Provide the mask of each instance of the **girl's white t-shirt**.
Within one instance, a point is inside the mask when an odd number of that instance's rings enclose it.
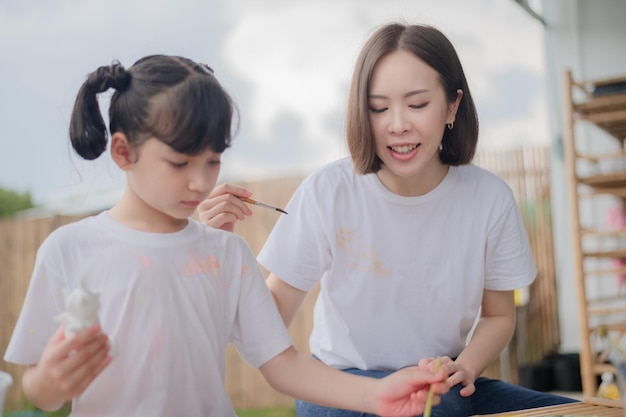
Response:
[[[386,189],[375,174],[357,175],[348,157],[326,166],[306,178],[293,195],[286,208],[288,215],[280,217],[257,259],[263,266],[287,283],[303,291],[309,291],[321,280],[320,293],[315,305],[313,330],[310,339],[310,350],[327,364],[342,369],[348,368],[392,370],[415,364],[422,358],[440,355],[457,356],[462,350],[479,311],[484,290],[511,290],[531,284],[537,273],[532,257],[524,225],[510,188],[498,177],[473,165],[451,167],[442,182],[429,193],[416,197],[399,196]]]
[[[242,357],[253,367],[258,367],[290,346],[291,341],[251,250],[239,236],[204,226],[192,219],[184,230],[169,234],[144,233],[121,226],[104,213],[56,229],[40,247],[28,293],[5,356],[7,362],[30,365],[37,363],[45,346],[59,325],[53,318],[65,310],[63,288],[75,289],[81,279],[89,290],[98,293],[101,306],[99,314],[103,331],[115,338],[120,353],[112,362],[72,404],[72,416],[209,416],[222,417],[235,415],[224,385],[226,349],[228,342],[233,343]]]

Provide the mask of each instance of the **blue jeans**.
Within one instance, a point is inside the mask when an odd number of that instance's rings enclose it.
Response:
[[[431,417],[466,417],[476,415],[499,413],[566,403],[577,402],[577,400],[569,398],[532,390],[498,380],[481,377],[475,381],[476,392],[469,397],[460,397],[461,384],[452,387],[448,393],[441,397],[441,401],[439,405],[432,407]],[[371,414],[324,407],[296,400],[297,417],[376,417]],[[346,369],[345,372],[377,378],[385,377],[392,372],[383,371],[365,371],[357,369]]]

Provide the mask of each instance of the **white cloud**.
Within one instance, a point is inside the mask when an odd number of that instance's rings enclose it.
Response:
[[[546,100],[540,96],[536,96],[529,105],[530,111],[528,114],[518,114],[505,120],[497,121],[481,125],[481,137],[479,143],[479,149],[484,150],[502,150],[527,146],[540,146],[549,143],[548,131],[547,127],[549,122],[547,117],[549,113]]]
[[[354,26],[354,22],[344,17],[350,15],[350,3],[310,2],[290,2],[283,7],[245,13],[237,18],[232,31],[225,41],[223,48],[227,62],[235,72],[247,80],[252,91],[251,105],[256,111],[247,117],[252,120],[259,138],[266,141],[270,126],[280,114],[286,111],[295,113],[305,121],[307,138],[311,140],[330,133],[324,130],[323,120],[328,114],[343,112],[349,74],[351,70],[353,45],[358,41],[359,28]]]

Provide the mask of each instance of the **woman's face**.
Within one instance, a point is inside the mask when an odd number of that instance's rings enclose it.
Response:
[[[375,140],[377,154],[382,161],[382,168],[377,174],[385,186],[393,192],[402,195],[422,195],[433,189],[445,176],[447,169],[440,161],[438,153],[446,124],[454,121],[456,111],[462,95],[461,89],[453,103],[447,101],[437,72],[409,51],[399,50],[383,56],[375,66],[369,86],[369,116]]]

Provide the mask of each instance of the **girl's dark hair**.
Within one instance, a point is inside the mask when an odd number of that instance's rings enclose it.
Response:
[[[379,28],[367,41],[360,53],[354,69],[347,107],[346,122],[347,143],[357,172],[364,174],[380,171],[382,162],[376,154],[375,142],[370,122],[368,93],[373,70],[378,61],[385,55],[398,50],[405,50],[410,52],[435,70],[438,74],[445,93],[449,102],[453,102],[457,97],[457,90],[461,89],[463,93],[457,112],[453,129],[445,128],[442,141],[443,149],[439,154],[442,163],[449,165],[460,165],[470,163],[475,152],[478,136],[478,119],[476,110],[461,63],[451,42],[438,30],[430,26],[393,23]]]
[[[111,135],[119,131],[125,134],[131,146],[137,147],[152,136],[167,144],[177,152],[193,155],[209,149],[220,154],[231,145],[231,126],[235,107],[231,99],[214,76],[211,68],[186,58],[174,56],[152,55],[140,59],[127,70],[116,60],[109,66],[102,66],[89,75],[79,90],[72,112],[69,133],[73,148],[82,158],[90,160],[95,159],[106,150],[108,133],[98,105],[97,95],[111,88],[116,90],[111,99],[109,110],[109,130]]]

